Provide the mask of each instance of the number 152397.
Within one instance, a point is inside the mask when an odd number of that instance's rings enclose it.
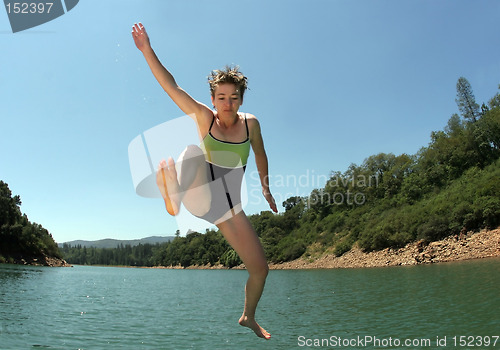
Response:
[[[455,347],[491,347],[495,347],[500,337],[500,336],[453,336],[451,338]]]
[[[49,14],[54,3],[46,2],[7,2],[5,5],[8,13],[21,14],[26,14],[45,13]]]

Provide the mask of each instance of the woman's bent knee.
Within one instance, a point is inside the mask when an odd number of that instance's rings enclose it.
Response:
[[[269,268],[267,263],[263,263],[258,266],[256,266],[249,268],[247,266],[247,269],[250,275],[257,278],[262,279],[266,279],[269,272]]]

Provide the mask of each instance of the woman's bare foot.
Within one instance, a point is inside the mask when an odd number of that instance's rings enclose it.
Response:
[[[168,160],[168,164],[164,159],[160,162],[156,176],[157,185],[165,202],[167,212],[175,217],[179,212],[179,185],[177,179],[177,173],[175,168],[175,164],[171,156]]]
[[[253,318],[249,318],[248,316],[242,315],[239,321],[240,326],[241,325],[247,327],[253,330],[257,336],[258,336],[265,339],[269,339],[271,338],[271,334],[269,333],[258,324]]]

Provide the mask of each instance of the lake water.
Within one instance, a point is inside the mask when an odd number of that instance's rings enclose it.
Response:
[[[243,306],[243,290],[247,272],[240,270],[178,270],[75,266],[71,268],[55,268],[0,265],[0,349],[7,349],[218,349],[371,349],[375,348],[432,349],[500,349],[500,258],[446,264],[406,267],[360,269],[271,271],[258,311],[257,320],[273,335],[269,342],[258,338],[249,330],[236,324]]]

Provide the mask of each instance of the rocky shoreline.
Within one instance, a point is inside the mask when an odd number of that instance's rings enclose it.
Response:
[[[355,247],[340,257],[336,257],[332,252],[327,252],[315,258],[309,257],[301,258],[291,261],[277,264],[273,263],[269,264],[270,270],[300,269],[318,269],[351,268],[381,267],[396,266],[407,266],[467,260],[494,257],[500,257],[500,228],[478,232],[470,232],[448,237],[440,241],[432,242],[426,245],[423,241],[409,243],[405,247],[397,249],[387,248],[383,250],[366,253]],[[222,265],[208,265],[184,267],[180,266],[158,266],[153,268],[182,269],[229,269]],[[232,269],[245,269],[243,264]]]
[[[338,258],[333,253],[327,253],[315,259],[311,258],[300,258],[293,261],[277,264],[270,264],[270,269],[316,269],[349,268],[381,267],[390,266],[406,266],[466,260],[493,257],[500,257],[500,228],[476,233],[470,232],[448,237],[440,241],[433,242],[427,245],[422,241],[411,243],[402,248],[396,249],[387,248],[380,251],[365,253],[356,247]]]
[[[500,257],[500,228],[492,230],[486,230],[476,233],[470,232],[448,237],[440,241],[432,242],[426,245],[423,241],[413,242],[400,249],[387,248],[383,250],[366,253],[355,247],[340,257],[336,257],[330,250],[317,257],[304,257],[291,261],[277,264],[273,263],[269,264],[270,269],[276,270],[291,269],[317,269],[350,268],[382,267],[389,266],[406,266],[446,262],[495,257]],[[72,267],[65,260],[46,256],[25,258],[11,259],[11,263],[22,265],[60,267]],[[153,268],[182,269],[229,269],[221,264],[213,266],[208,265],[200,266],[191,266],[184,268],[180,266],[158,266]],[[232,269],[245,269],[243,264]]]
[[[10,263],[18,265],[40,266],[57,267],[72,267],[72,265],[67,263],[65,260],[59,258],[46,256],[40,256],[36,257],[20,257],[7,260]]]

